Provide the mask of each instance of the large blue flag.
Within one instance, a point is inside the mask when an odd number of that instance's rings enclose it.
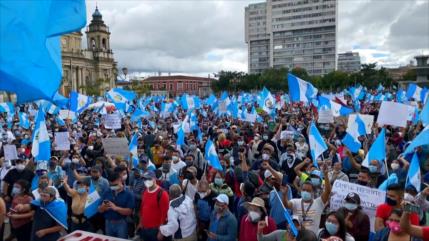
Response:
[[[422,181],[420,167],[419,160],[417,154],[418,153],[414,153],[411,163],[409,167],[407,176],[406,181],[406,187],[410,185],[415,187],[418,193],[421,189],[421,185]]]
[[[46,125],[45,120],[44,113],[42,109],[39,109],[36,120],[35,127],[33,132],[32,143],[32,148],[31,152],[36,161],[46,161],[50,160],[51,154],[51,145]]]
[[[139,161],[138,158],[138,135],[137,133],[133,135],[129,145],[129,150],[131,155],[131,159],[132,165],[133,167],[137,167]]]
[[[101,199],[92,181],[91,181],[88,194],[86,204],[85,202],[84,214],[87,218],[91,218],[93,216],[98,213],[98,207],[101,203],[102,200]]]
[[[36,199],[38,200],[34,200],[30,203],[41,208],[45,210],[49,215],[51,217],[60,225],[64,228],[68,230],[67,219],[67,206],[63,200],[57,199],[47,204],[46,205],[42,203],[40,199]]]
[[[212,140],[208,139],[205,146],[205,158],[212,167],[219,171],[222,171],[223,169],[219,160],[218,154],[217,154],[215,146]]]
[[[305,102],[309,102],[312,100],[311,99],[315,98],[318,92],[318,90],[310,83],[303,80],[292,74],[288,73],[288,78],[289,94],[291,101],[296,102],[302,101]]]
[[[428,125],[420,132],[408,146],[404,152],[404,154],[410,153],[414,151],[414,149],[420,146],[429,144],[429,125]]]
[[[322,153],[328,149],[328,148],[320,133],[314,123],[313,121],[310,126],[309,135],[310,152],[313,160],[314,166],[318,167],[317,160],[317,159]]]
[[[383,128],[372,145],[371,146],[363,162],[362,161],[362,166],[369,167],[369,163],[373,160],[375,160],[379,161],[382,166],[384,166],[383,163],[386,157],[385,137],[385,129]]]
[[[21,127],[25,129],[29,129],[30,127],[30,122],[26,113],[24,112],[19,112],[19,119],[20,123],[19,121]]]
[[[398,184],[399,181],[397,176],[396,173],[392,173],[381,185],[380,183],[379,190],[386,191],[387,191],[388,186],[392,184]]]
[[[83,112],[91,103],[92,102],[92,98],[88,96],[81,94],[75,91],[72,91],[70,94],[70,110],[74,112],[79,113]]]
[[[45,0],[34,1],[28,0],[22,0],[18,1],[0,1],[0,90],[16,93],[18,98],[18,102],[26,102],[39,99],[44,99],[51,100],[60,86],[62,71],[60,40],[60,36],[68,32],[78,31],[86,25],[86,9],[84,0],[65,0],[61,1]]]
[[[429,101],[425,101],[427,102],[425,103],[423,108],[420,114],[420,120],[422,121],[423,125],[424,126],[428,126],[429,124]]]

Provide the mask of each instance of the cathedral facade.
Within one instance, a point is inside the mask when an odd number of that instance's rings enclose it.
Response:
[[[86,49],[82,49],[82,37],[83,35],[80,31],[64,35],[61,38],[63,75],[62,82],[60,89],[60,93],[67,97],[72,90],[89,95],[94,95],[101,94],[105,91],[114,87],[117,76],[117,64],[114,59],[113,52],[110,46],[110,32],[108,27],[104,22],[97,7],[92,15],[91,23],[87,27],[85,32],[87,43]]]

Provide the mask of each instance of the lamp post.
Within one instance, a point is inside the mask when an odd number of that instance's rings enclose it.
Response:
[[[124,68],[123,66],[122,71],[124,75],[124,81],[127,81],[127,78],[128,70],[125,66]]]

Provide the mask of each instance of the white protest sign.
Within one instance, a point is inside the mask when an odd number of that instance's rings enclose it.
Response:
[[[16,146],[14,145],[4,145],[3,147],[5,160],[14,160],[18,159]]]
[[[219,113],[226,113],[227,111],[227,101],[221,101],[220,103],[219,101],[218,109]]]
[[[70,143],[71,145],[69,138],[69,133],[67,132],[55,132],[55,136],[54,140],[55,146],[55,150],[70,150]]]
[[[76,113],[72,111],[68,110],[60,110],[58,115],[59,115],[60,118],[64,120],[67,119],[74,119],[76,117]]]
[[[294,132],[292,131],[284,130],[286,131],[281,131],[280,138],[281,139],[292,139],[294,136]]]
[[[105,154],[110,155],[117,155],[125,157],[129,156],[130,150],[129,152],[128,144],[128,140],[125,138],[118,138],[114,137],[116,138],[106,138],[102,139],[102,142]]]
[[[377,189],[364,186],[343,181],[339,180],[336,180],[333,185],[332,189],[332,193],[330,201],[330,210],[337,210],[344,206],[344,200],[348,193],[354,192],[359,195],[361,201],[361,205],[362,209],[370,218],[370,222],[371,232],[374,232],[374,226],[376,210],[377,206],[385,202],[386,192]]]
[[[246,113],[245,114],[245,121],[253,123],[256,121],[257,115],[258,114]]]
[[[318,114],[318,123],[334,123],[334,119],[333,114],[331,110],[320,110]]]
[[[77,230],[65,236],[64,236],[57,240],[60,241],[79,241],[77,240],[96,241],[100,240],[107,241],[127,241],[127,239],[123,239],[109,236],[100,234]]]
[[[379,111],[377,122],[380,126],[386,125],[390,125],[400,127],[406,127],[408,118],[410,112],[410,108],[411,106],[400,103],[386,101],[382,101]]]
[[[374,120],[374,116],[373,115],[369,115],[359,114],[359,116],[365,124],[366,134],[371,134],[371,132]],[[347,125],[348,129],[354,127],[352,126],[357,125],[355,121],[356,119],[357,114],[350,114],[349,116]]]
[[[120,129],[121,127],[121,118],[119,114],[106,114],[104,117],[104,125],[106,129]]]

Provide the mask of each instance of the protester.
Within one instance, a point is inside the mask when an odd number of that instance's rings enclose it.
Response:
[[[424,240],[429,240],[429,227],[427,226],[422,226],[412,225],[410,222],[410,216],[411,212],[407,211],[403,211],[400,220],[400,226],[401,230],[414,238],[420,238]]]
[[[29,184],[26,180],[20,179],[14,185],[12,191],[13,198],[11,207],[10,212],[6,215],[9,217],[11,224],[11,233],[15,236],[18,241],[26,241],[31,239],[32,220],[33,214],[34,216],[34,211],[30,211],[26,213],[16,213],[16,206],[19,204],[29,204],[34,200],[29,190]]]
[[[223,194],[219,194],[216,198],[216,201],[214,206],[214,210],[211,215],[210,221],[210,225],[207,231],[208,241],[222,240],[229,241],[235,241],[237,236],[237,221],[233,214],[232,214],[228,208],[229,203],[229,199],[227,195]]]
[[[384,241],[405,240],[417,241],[421,239],[414,238],[404,230],[401,229],[401,225],[400,224],[401,218],[403,211],[400,209],[393,209],[390,214],[386,223],[387,226],[377,231],[374,237],[374,241]]]
[[[162,238],[172,236],[173,240],[178,241],[197,241],[196,228],[197,223],[193,204],[192,199],[185,195],[184,195],[182,190],[180,186],[174,183],[169,189],[170,206],[168,210],[167,219],[167,223],[159,227],[160,232],[158,234],[158,240],[164,239]]]
[[[72,200],[71,207],[72,214],[71,215],[71,225],[70,230],[73,231],[78,230],[89,231],[90,229],[88,219],[84,214],[85,206],[87,202],[89,190],[89,183],[86,181],[77,181],[76,185],[76,189],[71,189],[67,182],[69,178],[64,177],[63,181],[63,185],[67,193],[71,196]]]
[[[34,175],[34,174],[31,170],[27,169],[26,170],[25,160],[21,159],[19,159],[15,161],[15,168],[11,169],[6,175],[3,180],[3,184],[2,193],[3,197],[6,202],[10,202],[12,200],[11,195],[12,189],[15,182],[20,179],[25,180],[29,183],[33,183],[32,182]]]
[[[167,221],[167,217],[169,208],[169,197],[167,192],[163,190],[160,186],[156,184],[156,180],[155,173],[151,171],[148,171],[143,174],[144,183],[146,190],[142,194],[141,202],[140,207],[140,229],[139,234],[141,239],[149,241],[158,241],[159,227]]]
[[[266,224],[265,228],[262,231],[263,234],[267,234],[272,232],[277,229],[276,224],[273,218],[269,217],[266,209],[264,201],[258,197],[254,197],[251,202],[247,203],[248,214],[244,215],[241,220],[240,223],[239,237],[239,241],[257,241],[258,225],[259,221],[264,221]]]
[[[370,231],[370,222],[369,217],[366,213],[362,211],[361,200],[358,194],[352,192],[348,193],[344,200],[344,206],[338,210],[338,213],[341,213],[345,219],[346,231],[356,240],[368,240]]]
[[[355,239],[347,232],[346,231],[347,229],[343,215],[337,212],[332,212],[328,214],[323,228],[318,231],[318,239],[319,241],[330,238],[331,237],[337,237],[345,241],[354,241]]]
[[[109,175],[109,179],[110,189],[101,194],[101,198],[102,202],[98,208],[99,212],[104,214],[105,222],[105,231],[107,235],[120,238],[127,239],[128,237],[128,231],[127,222],[126,218],[132,214],[132,211],[135,205],[133,196],[131,192],[124,187],[122,178],[118,172],[114,172]]]

